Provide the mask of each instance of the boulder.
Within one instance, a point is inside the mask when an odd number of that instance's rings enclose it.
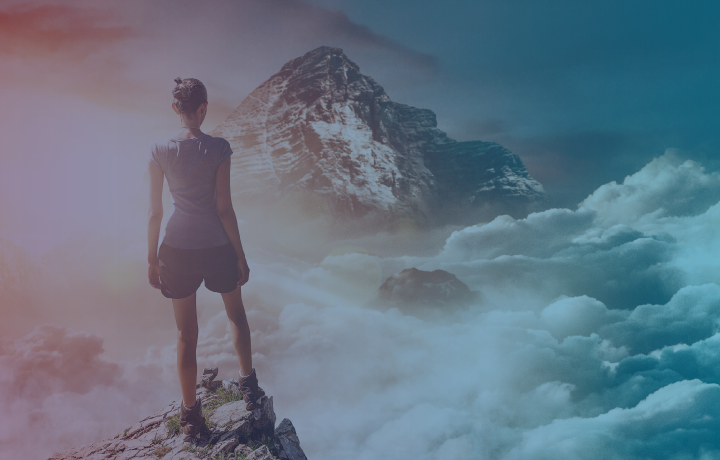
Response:
[[[377,291],[376,297],[369,305],[381,309],[397,308],[405,314],[416,316],[425,319],[435,319],[442,315],[472,306],[482,303],[483,297],[479,291],[471,291],[467,285],[461,281],[453,274],[443,270],[425,271],[414,268],[409,268],[387,278]]]
[[[272,454],[267,446],[264,445],[259,448],[251,452],[244,460],[273,460]]]
[[[278,426],[275,430],[275,435],[281,446],[279,458],[283,460],[308,460],[300,446],[300,442],[293,425],[289,419],[285,418]]]

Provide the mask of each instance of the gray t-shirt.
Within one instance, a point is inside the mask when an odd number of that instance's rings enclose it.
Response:
[[[173,199],[174,211],[167,224],[163,243],[174,248],[197,249],[226,245],[229,241],[217,213],[216,202],[216,173],[219,165],[230,157],[233,153],[227,140],[205,134],[191,139],[172,139],[156,142],[152,145],[149,162],[163,170]]]

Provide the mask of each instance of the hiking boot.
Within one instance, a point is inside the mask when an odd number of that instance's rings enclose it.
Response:
[[[194,441],[200,433],[208,430],[205,423],[205,419],[202,415],[202,401],[198,398],[194,407],[190,409],[185,406],[184,401],[181,404],[180,424],[184,435],[185,435],[184,441]]]
[[[243,376],[240,374],[239,384],[241,393],[243,394],[243,398],[246,403],[247,410],[251,411],[261,407],[257,401],[265,395],[265,393],[258,385],[255,369],[254,368],[249,376]]]

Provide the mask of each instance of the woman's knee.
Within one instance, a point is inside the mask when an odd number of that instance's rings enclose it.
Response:
[[[197,328],[188,330],[179,329],[177,332],[177,337],[178,341],[188,345],[196,346],[198,339],[198,329]]]

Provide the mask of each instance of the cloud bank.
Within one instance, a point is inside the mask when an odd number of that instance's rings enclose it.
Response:
[[[169,399],[170,395],[153,375],[151,368],[146,368],[147,377],[142,380],[128,378],[132,375],[120,365],[103,357],[102,339],[95,335],[71,331],[57,326],[44,325],[16,342],[5,339],[0,342],[0,390],[0,409],[5,415],[0,422],[0,457],[5,458],[46,458],[63,446],[94,441],[112,432],[120,432],[130,424],[128,420],[139,420],[156,407],[153,398]]]
[[[254,364],[264,389],[274,396],[277,415],[292,418],[308,458],[393,459],[707,459],[720,455],[717,432],[720,427],[720,293],[716,235],[720,217],[720,176],[669,151],[620,183],[604,184],[573,209],[551,209],[516,220],[507,216],[452,232],[436,255],[385,256],[348,250],[328,255],[320,263],[281,256],[267,248],[249,247],[253,278],[244,291],[253,337]],[[165,344],[149,344],[145,354],[115,361],[103,355],[99,336],[46,325],[20,339],[3,341],[1,349],[3,409],[21,422],[2,430],[2,453],[21,447],[45,453],[82,442],[113,436],[155,405],[178,397],[171,323]],[[407,267],[447,270],[485,296],[470,308],[451,311],[435,322],[396,310],[378,311],[365,306],[385,278]],[[199,295],[202,328],[198,351],[199,366],[219,366],[225,379],[238,369],[220,300],[201,289]],[[26,433],[40,427],[51,433],[46,442],[36,445]],[[70,409],[84,422],[61,424]],[[145,330],[138,330],[133,341],[148,342]],[[71,275],[79,279],[92,278],[91,270]],[[128,249],[123,258],[143,251]]]

